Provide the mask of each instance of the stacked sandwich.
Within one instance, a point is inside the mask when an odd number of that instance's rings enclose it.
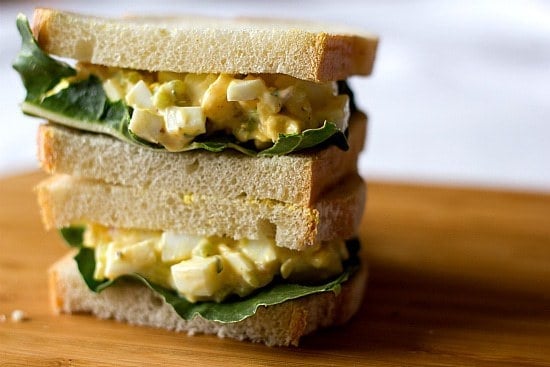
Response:
[[[355,166],[365,138],[366,116],[357,110],[345,79],[352,74],[370,74],[377,42],[374,36],[355,36],[338,29],[326,30],[315,25],[273,21],[207,19],[198,17],[105,19],[37,8],[32,29],[23,15],[16,21],[24,43],[14,65],[28,90],[22,110],[50,121],[39,128],[39,161],[51,177],[39,185],[37,192],[46,228],[58,228],[68,244],[76,249],[51,267],[50,282],[53,307],[58,312],[90,312],[100,317],[194,333],[205,333],[278,345],[297,345],[300,337],[320,327],[346,322],[358,308],[365,288],[366,269],[359,259],[359,243],[354,237],[364,206],[365,190]],[[48,54],[78,60],[74,67],[53,58]]]

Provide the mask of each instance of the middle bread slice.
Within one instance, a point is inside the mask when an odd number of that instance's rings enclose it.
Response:
[[[76,177],[98,180],[117,185],[148,187],[155,187],[159,190],[171,190],[176,189],[213,196],[235,197],[244,196],[269,199],[303,205],[311,205],[329,188],[337,184],[344,177],[357,171],[357,158],[364,145],[367,121],[364,113],[356,112],[351,117],[348,136],[349,150],[343,151],[335,146],[296,154],[270,157],[250,157],[239,152],[229,151],[214,153],[198,150],[178,154],[153,150],[126,143],[104,135],[79,131],[52,124],[41,125],[38,136],[39,159],[46,172],[54,174],[69,174]]]
[[[364,208],[365,196],[365,184],[356,173],[343,178],[339,184],[323,194],[312,204],[299,205],[270,199],[259,199],[243,195],[231,197],[203,195],[179,190],[175,187],[171,190],[159,189],[153,186],[145,187],[113,185],[104,182],[77,178],[67,175],[56,175],[44,181],[37,188],[38,198],[46,228],[60,228],[83,222],[97,223],[108,227],[168,230],[203,236],[225,236],[237,239],[246,238],[251,239],[274,238],[278,246],[299,250],[322,241],[350,238],[354,236]]]

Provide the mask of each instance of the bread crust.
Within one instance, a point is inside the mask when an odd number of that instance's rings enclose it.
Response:
[[[144,285],[130,282],[113,286],[98,294],[89,290],[80,276],[75,262],[72,257],[74,253],[69,253],[53,265],[49,270],[50,299],[52,300],[52,310],[57,313],[90,313],[102,319],[112,318],[119,321],[137,325],[162,328],[179,332],[213,334],[218,336],[263,343],[272,346],[281,346],[298,345],[301,337],[320,328],[346,323],[357,311],[361,303],[366,284],[367,270],[364,265],[343,285],[341,290],[337,295],[331,292],[316,294],[289,301],[273,306],[260,308],[255,315],[236,323],[222,323],[204,320],[200,316],[190,320],[183,320],[175,312],[171,306],[167,304]]]
[[[31,29],[34,36],[40,46],[47,49],[49,44],[49,39],[48,32],[50,21],[52,18],[53,12],[49,11],[45,11],[46,9],[39,8],[34,10],[33,16],[33,20],[31,24]]]
[[[44,128],[44,125],[40,125],[37,136],[37,157],[42,169],[48,173],[55,172],[58,165],[58,156],[57,152],[59,152],[62,145],[62,142],[55,138],[59,136],[54,129],[50,129]],[[60,153],[63,160],[63,152]]]
[[[246,196],[251,198],[268,199],[303,205],[309,205],[315,202],[321,193],[337,183],[343,177],[357,172],[357,158],[364,145],[366,130],[366,116],[358,111],[351,117],[348,140],[350,149],[345,152],[335,146],[310,151],[303,153],[272,157],[252,157],[230,150],[219,153],[213,153],[200,150],[179,153],[161,152],[123,142],[108,136],[80,131],[51,124],[39,126],[38,136],[38,158],[44,171],[53,174],[68,174],[76,177],[97,180],[112,184],[147,188],[151,186],[165,190],[177,188],[181,191],[213,196],[230,197]]]
[[[378,40],[376,36],[369,34],[356,35],[354,30],[320,24],[261,19],[229,19],[189,16],[156,18],[152,17],[136,17],[119,20],[101,18],[42,8],[37,8],[34,14],[32,30],[40,46],[46,51],[55,55],[103,65],[144,70],[201,73],[282,73],[301,79],[316,81],[343,80],[353,75],[369,75],[372,71]]]

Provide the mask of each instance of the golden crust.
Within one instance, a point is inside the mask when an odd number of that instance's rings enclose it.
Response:
[[[34,36],[41,48],[47,49],[50,40],[48,31],[50,27],[50,23],[54,14],[50,9],[40,8],[35,8],[33,16],[33,21],[31,25],[32,32]]]
[[[46,125],[40,125],[38,130],[37,139],[37,157],[43,169],[47,172],[51,172],[55,170],[56,164],[56,146],[54,137],[55,133],[52,129],[48,129]]]
[[[58,286],[59,280],[58,273],[54,271],[48,271],[48,280],[49,298],[51,309],[56,313],[60,313],[63,303],[63,296],[61,292],[58,292]]]
[[[37,200],[41,213],[42,222],[47,229],[56,228],[56,214],[54,202],[54,198],[50,195],[48,190],[46,190],[46,184],[51,181],[55,180],[55,177],[51,177],[47,179],[40,182],[34,189],[37,195]]]

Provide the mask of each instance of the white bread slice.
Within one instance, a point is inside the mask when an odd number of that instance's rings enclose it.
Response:
[[[144,70],[201,73],[283,73],[302,79],[320,81],[342,80],[352,75],[367,75],[371,73],[378,40],[376,36],[369,34],[355,35],[356,31],[320,24],[261,19],[226,19],[191,16],[169,17],[134,17],[123,19],[107,19],[39,8],[35,10],[32,28],[36,39],[46,52],[59,56],[102,65]]]
[[[337,183],[343,177],[357,172],[356,161],[365,141],[366,117],[363,113],[355,113],[352,118],[349,131],[349,150],[345,152],[335,146],[306,153],[272,157],[250,157],[238,152],[228,151],[221,153],[212,153],[200,150],[181,153],[155,151],[126,143],[105,135],[84,132],[51,124],[40,126],[38,137],[38,157],[44,171],[53,174],[68,174],[75,177],[92,179],[118,185],[144,187],[154,187],[161,190],[172,190],[176,188],[181,192],[191,192],[203,195],[232,198],[244,195],[255,198],[268,199],[310,206],[323,191]]]
[[[56,175],[39,184],[37,188],[39,204],[42,210],[42,217],[47,229],[59,228],[84,221],[88,221],[112,227],[158,230],[172,230],[189,234],[209,236],[226,236],[237,239],[244,238],[255,239],[268,237],[274,238],[278,246],[300,250],[319,241],[350,238],[354,236],[364,208],[365,196],[365,186],[358,174],[343,178],[341,184],[325,194],[311,206],[288,204],[272,200],[262,200],[245,197],[232,198],[212,197],[173,190],[159,190],[153,186],[146,189],[137,187],[109,185],[98,181],[81,180],[65,175]]]
[[[148,288],[141,284],[128,282],[110,287],[98,294],[89,290],[84,282],[70,253],[53,265],[49,271],[50,298],[53,310],[57,313],[90,313],[100,318],[106,319],[110,318],[136,325],[168,329],[193,335],[197,333],[214,334],[218,336],[263,343],[272,346],[298,345],[300,337],[322,327],[342,324],[349,320],[358,309],[361,303],[366,284],[367,272],[365,264],[342,287],[341,292],[336,295],[332,292],[311,295],[270,307],[261,307],[256,314],[242,321],[234,323],[220,323],[197,317],[191,320],[184,320],[177,315],[173,308]]]

